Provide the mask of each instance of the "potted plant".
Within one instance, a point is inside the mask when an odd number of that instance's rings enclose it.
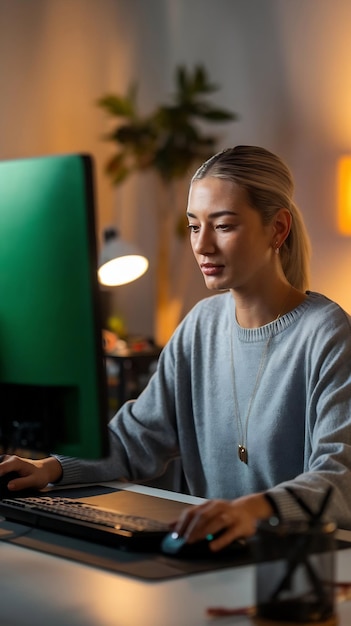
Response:
[[[175,73],[175,91],[169,103],[159,105],[152,113],[143,115],[138,112],[137,103],[137,86],[132,84],[125,96],[109,93],[98,99],[97,104],[116,120],[116,126],[103,139],[115,143],[116,151],[106,162],[105,171],[113,185],[120,185],[133,173],[138,171],[155,170],[161,185],[161,195],[162,201],[158,203],[158,216],[157,223],[162,235],[158,237],[157,266],[156,341],[161,345],[166,342],[179,320],[181,305],[181,296],[172,289],[169,271],[172,239],[184,240],[185,226],[184,210],[181,215],[177,209],[176,194],[176,185],[188,175],[191,169],[205,160],[215,152],[217,137],[206,132],[206,124],[227,122],[237,120],[237,114],[210,104],[206,98],[219,88],[211,83],[204,66],[196,66],[192,73],[183,66],[178,66]]]

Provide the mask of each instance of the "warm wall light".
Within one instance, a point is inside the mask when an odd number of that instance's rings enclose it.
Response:
[[[338,166],[338,229],[341,234],[351,236],[351,156],[344,156],[339,159]]]
[[[107,286],[119,286],[133,281],[140,277],[147,271],[149,263],[147,259],[138,252],[135,246],[120,239],[118,231],[114,228],[107,228],[104,233],[104,242],[99,261],[98,277],[101,284]]]

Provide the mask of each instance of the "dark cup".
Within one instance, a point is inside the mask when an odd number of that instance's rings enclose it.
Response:
[[[257,554],[256,577],[256,608],[258,617],[271,620],[290,622],[321,622],[331,618],[335,612],[334,591],[335,565],[335,523],[325,523],[311,524],[300,522],[279,523],[275,517],[258,525],[256,546]]]

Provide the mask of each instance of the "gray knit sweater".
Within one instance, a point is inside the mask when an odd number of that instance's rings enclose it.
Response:
[[[335,486],[329,512],[341,528],[351,528],[351,343],[350,318],[339,306],[320,294],[309,292],[304,302],[294,310],[271,323],[257,329],[244,329],[236,323],[234,301],[230,292],[204,299],[184,318],[160,356],[157,371],[139,398],[124,405],[109,424],[111,452],[108,459],[95,462],[59,457],[63,470],[62,484],[118,479],[138,481],[161,475],[170,461],[180,456],[188,489],[191,494],[208,498],[235,498],[244,494],[266,491],[274,499],[284,519],[304,515],[284,487],[289,484],[316,511],[328,485]],[[248,451],[248,465],[239,460],[237,450],[239,443],[245,443]],[[260,364],[261,375],[254,393]],[[247,417],[251,397],[251,411]]]

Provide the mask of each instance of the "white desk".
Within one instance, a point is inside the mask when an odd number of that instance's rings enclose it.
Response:
[[[207,626],[211,625],[226,626],[246,626],[251,623],[248,618],[228,617],[215,619],[206,617],[206,606],[224,606],[229,607],[251,605],[254,601],[254,566],[247,566],[194,575],[160,582],[145,582],[25,548],[0,542],[0,626]],[[340,580],[351,580],[351,550],[338,552],[337,561],[337,575]],[[351,601],[338,605],[339,626],[351,626]],[[178,496],[164,491],[164,496],[195,504],[199,499]],[[131,487],[144,493],[161,495],[163,493],[147,488]]]

